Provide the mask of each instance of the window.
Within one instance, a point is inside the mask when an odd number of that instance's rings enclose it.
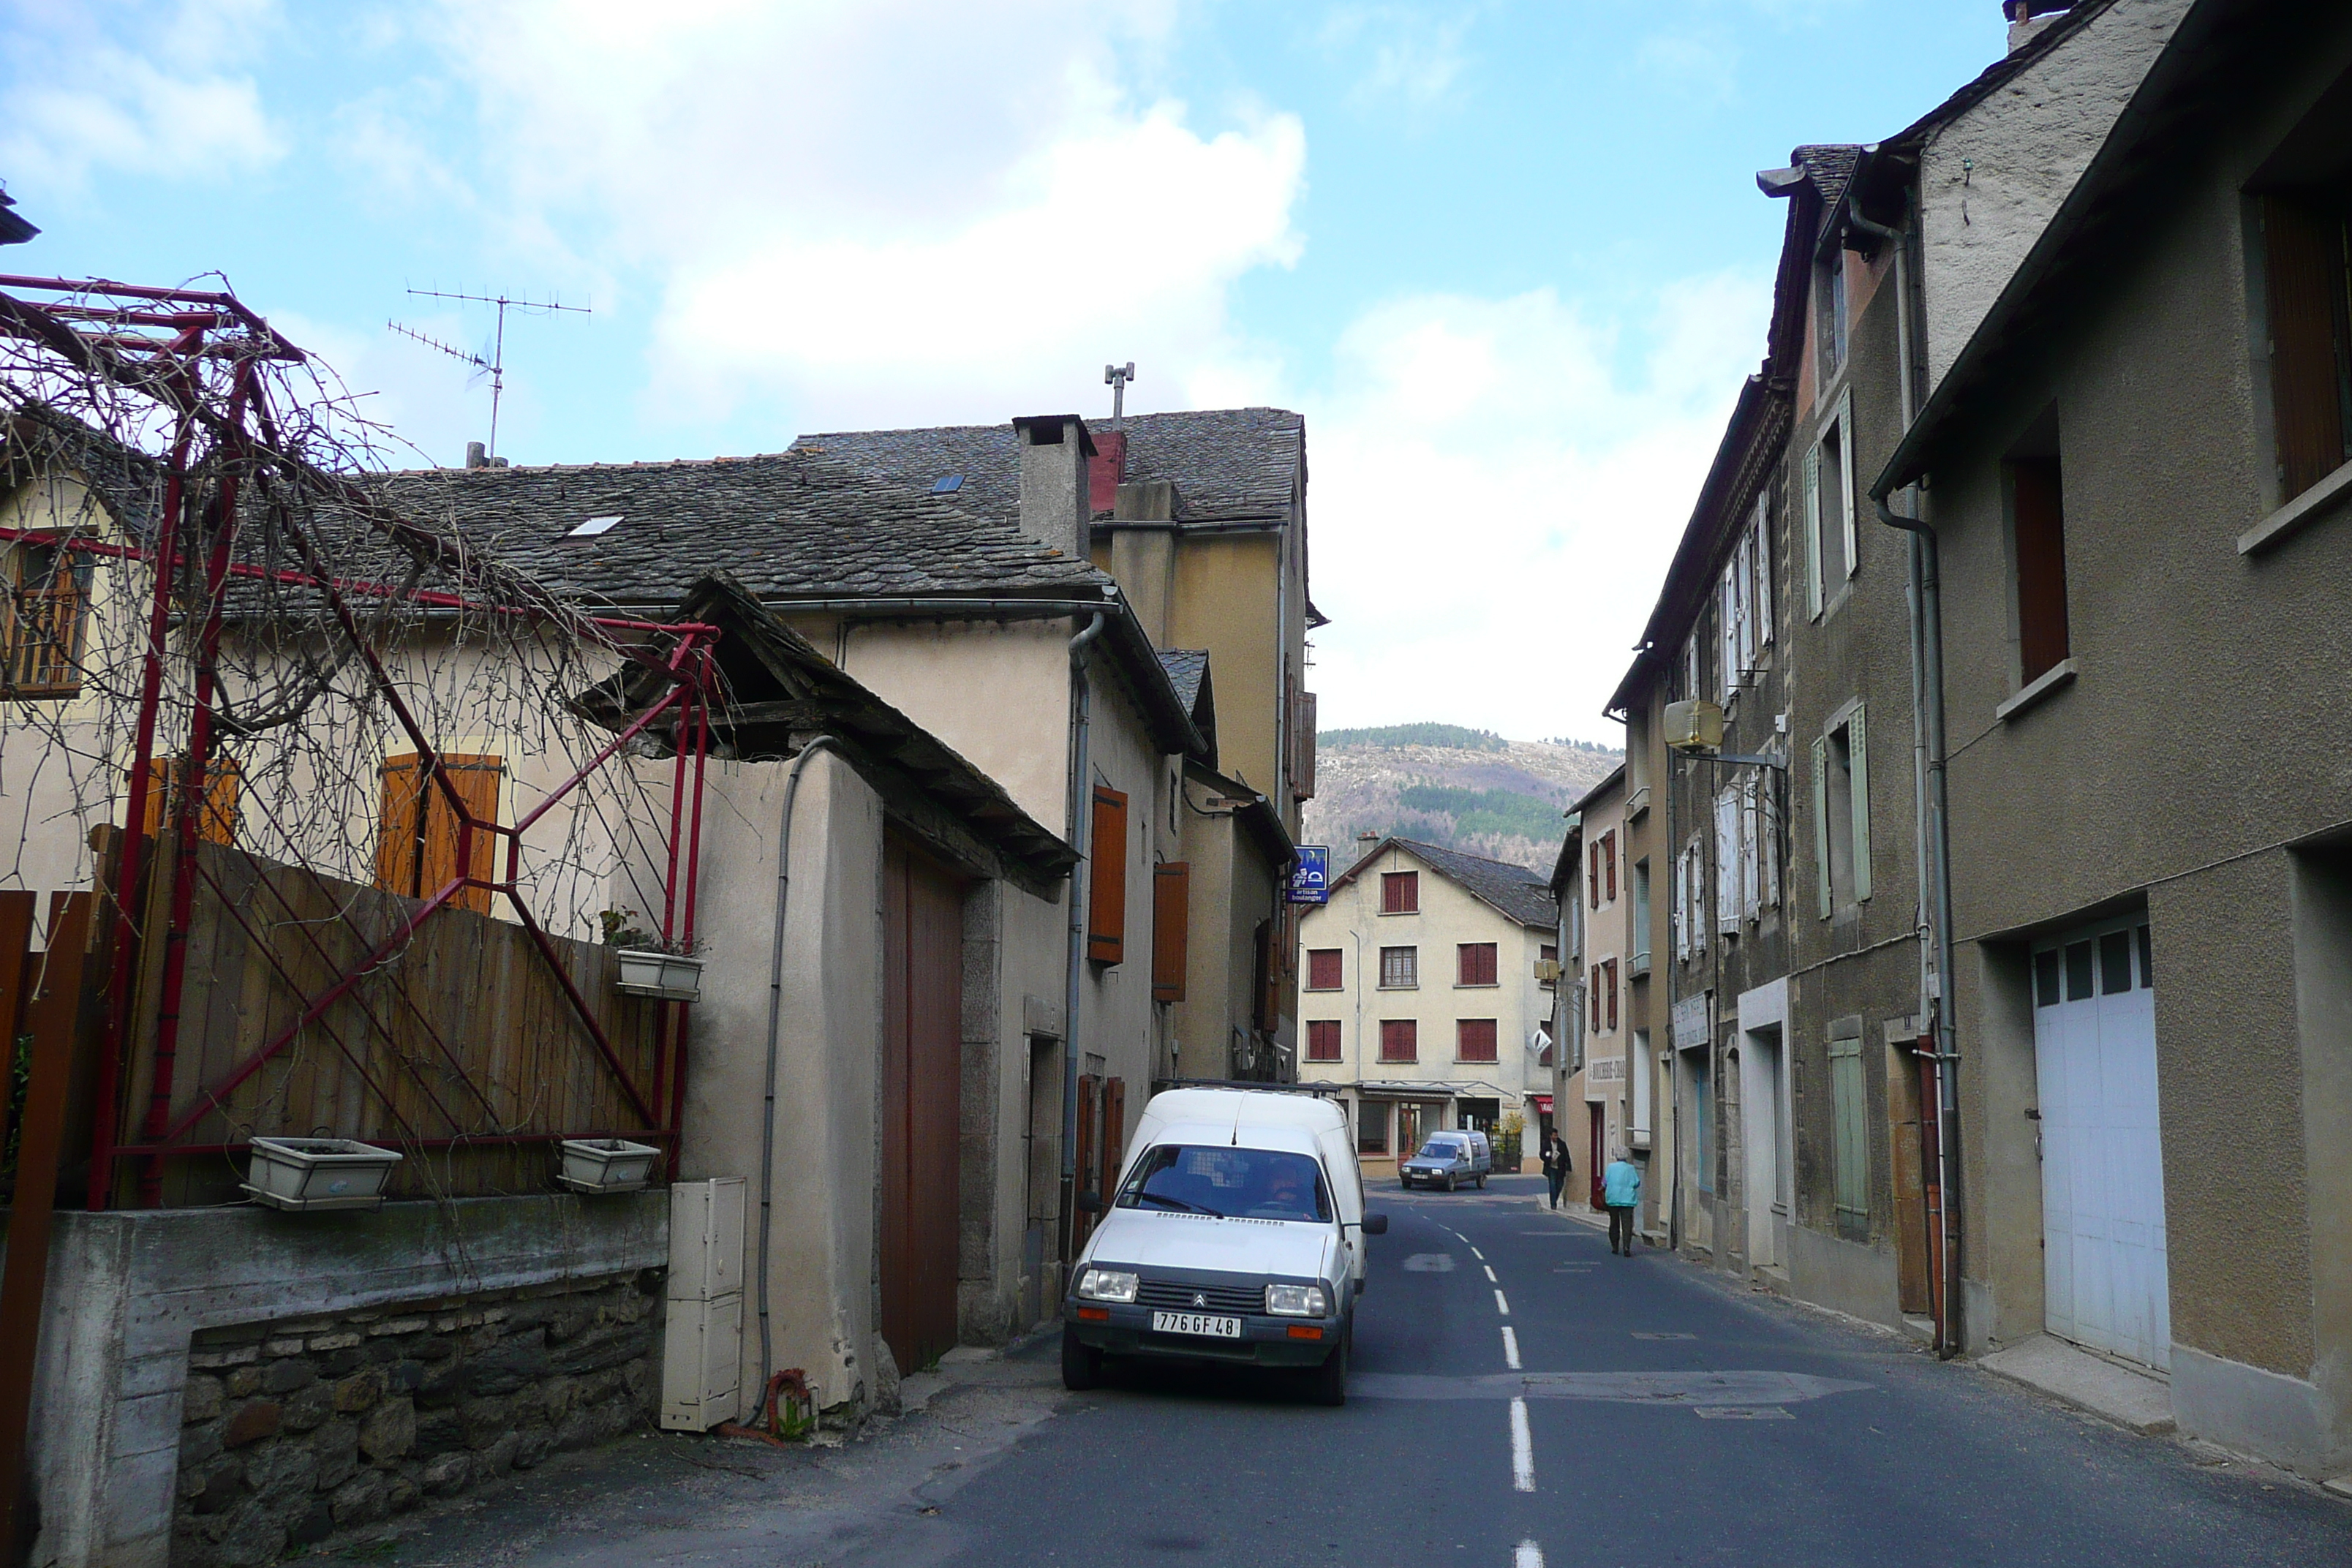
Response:
[[[1390,1108],[1387,1102],[1359,1102],[1356,1109],[1357,1129],[1357,1146],[1360,1153],[1379,1155],[1387,1153]]]
[[[1407,1063],[1417,1061],[1417,1023],[1411,1019],[1389,1019],[1381,1021],[1381,1048],[1380,1058],[1382,1062]]]
[[[1601,968],[1602,977],[1601,989],[1605,1001],[1605,1031],[1613,1032],[1619,1027],[1618,961],[1613,958],[1603,962]]]
[[[1873,894],[1866,739],[1864,706],[1857,702],[1844,721],[1812,744],[1813,784],[1819,913],[1826,920],[1836,909],[1867,900]]]
[[[1702,1191],[1712,1193],[1715,1188],[1713,1166],[1713,1100],[1709,1054],[1704,1049],[1688,1052],[1694,1131],[1693,1145],[1696,1185]]]
[[[1752,574],[1752,595],[1755,647],[1759,650],[1770,644],[1773,635],[1773,579],[1771,563],[1769,495],[1759,495],[1750,531],[1749,563]]]
[[[1497,963],[1497,943],[1460,943],[1457,948],[1457,984],[1463,986],[1492,986],[1498,984]]]
[[[1863,1237],[1868,1234],[1870,1178],[1867,1111],[1859,1034],[1853,1037],[1832,1037],[1829,1043],[1832,1120],[1835,1208],[1839,1230],[1851,1237]],[[1832,1030],[1859,1026],[1843,1020],[1832,1024]]]
[[[1417,988],[1417,948],[1411,946],[1391,946],[1381,948],[1380,986],[1383,989]]]
[[[1588,989],[1589,1032],[1599,1034],[1602,1026],[1602,1002],[1603,971],[1600,964],[1591,966]]]
[[[1649,1031],[1638,1028],[1633,1031],[1632,1041],[1633,1051],[1630,1131],[1637,1144],[1646,1146],[1651,1130],[1650,1111],[1653,1068]]]
[[[1705,912],[1706,862],[1705,848],[1698,836],[1693,835],[1676,858],[1672,920],[1677,958],[1689,961],[1705,956],[1707,926]]]
[[[1816,384],[1825,384],[1844,365],[1848,342],[1848,305],[1843,250],[1835,249],[1817,265],[1816,303],[1820,370]]]
[[[1721,789],[1715,801],[1716,868],[1715,916],[1717,928],[1727,933],[1736,933],[1739,928],[1741,910],[1740,868],[1745,855],[1740,841],[1741,826],[1738,787],[1736,784]]]
[[[1343,983],[1342,949],[1309,950],[1307,989],[1324,991],[1341,989]]]
[[[1494,1063],[1497,1060],[1496,1021],[1493,1019],[1457,1019],[1457,1061],[1467,1063]]]
[[[1418,873],[1413,871],[1384,873],[1381,878],[1382,914],[1418,913]]]
[[[5,619],[0,626],[0,681],[7,697],[21,699],[72,696],[78,692],[91,567],[62,546],[26,541],[7,550],[5,568]]]
[[[1124,793],[1098,785],[1094,789],[1089,862],[1087,958],[1107,966],[1122,963],[1126,910],[1126,880],[1128,797]]]
[[[2294,500],[2352,458],[2352,273],[2347,273],[2347,217],[2352,207],[2342,192],[2271,195],[2262,200],[2269,324],[2272,408],[2280,505]]]
[[[1560,950],[1555,943],[1539,944],[1538,963],[1557,965]],[[1541,989],[1547,991],[1557,991],[1557,982],[1550,980],[1544,980],[1539,982]]]
[[[1587,846],[1588,894],[1589,907],[1596,910],[1601,905],[1600,844],[1597,838]]]
[[[1634,863],[1632,871],[1633,908],[1631,934],[1634,973],[1647,971],[1651,949],[1651,877],[1649,861],[1646,858]]]
[[[1314,1020],[1307,1023],[1307,1060],[1336,1062],[1341,1060],[1341,1022],[1337,1020]]]
[[[1809,571],[1807,585],[1808,614],[1820,616],[1832,586],[1853,575],[1858,563],[1852,446],[1852,407],[1850,393],[1841,397],[1835,415],[1803,459],[1804,504]]]
[[[1618,895],[1617,846],[1613,830],[1603,835],[1601,840],[1604,902],[1613,902]]]
[[[202,842],[228,846],[234,843],[238,815],[240,771],[235,759],[216,753],[208,761],[204,784],[204,803],[197,820],[197,838]],[[174,805],[172,793],[179,787],[184,760],[177,754],[155,759],[142,817],[145,835],[152,840],[160,839],[167,829],[165,812]]]
[[[2008,463],[2011,510],[2015,609],[2020,663],[2020,685],[2030,684],[2069,656],[2063,496],[2059,458],[2053,456],[2014,458]]]
[[[1184,1000],[1188,963],[1189,921],[1189,863],[1163,862],[1154,865],[1153,908],[1152,998],[1156,1002],[1175,1002]]]
[[[377,887],[405,897],[430,899],[459,876],[461,823],[446,792],[413,752],[388,757],[380,767],[382,811],[377,858]],[[503,760],[494,755],[444,754],[439,760],[467,816],[479,823],[498,822]],[[478,829],[468,834],[464,875],[477,880],[488,880],[494,866],[495,835]],[[483,913],[490,908],[490,891],[484,887],[468,887],[452,897],[453,906]]]

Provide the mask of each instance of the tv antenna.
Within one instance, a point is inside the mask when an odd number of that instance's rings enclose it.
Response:
[[[1116,430],[1123,427],[1123,398],[1126,386],[1136,378],[1136,367],[1132,361],[1122,366],[1106,364],[1104,382],[1114,389],[1113,426]]]
[[[497,321],[489,355],[462,350],[394,321],[387,321],[387,328],[473,367],[477,374],[488,374],[492,386],[492,405],[486,457],[495,458],[499,410],[503,390],[503,341],[505,316],[509,309],[527,313],[550,314],[557,312],[593,313],[591,307],[566,305],[556,300],[542,301],[501,295],[492,296],[410,288],[405,291],[414,297],[492,304],[496,308]]]

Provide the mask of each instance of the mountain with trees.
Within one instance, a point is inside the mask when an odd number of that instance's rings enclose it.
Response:
[[[1330,846],[1334,872],[1351,865],[1360,853],[1360,835],[1395,835],[1548,871],[1558,855],[1566,807],[1621,763],[1622,752],[1593,742],[1572,740],[1512,741],[1495,732],[1438,722],[1327,731],[1318,738],[1317,796],[1306,804],[1303,840]]]

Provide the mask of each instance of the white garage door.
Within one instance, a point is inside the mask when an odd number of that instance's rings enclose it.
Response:
[[[2135,917],[2086,928],[2035,952],[2033,958],[2037,1062],[2041,1111],[2047,1329],[2054,1335],[2161,1368],[2168,1364],[2169,1334],[2165,1204],[2159,1130],[2149,929]]]

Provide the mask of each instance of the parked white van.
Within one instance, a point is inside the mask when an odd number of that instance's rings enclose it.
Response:
[[[1094,1386],[1105,1354],[1201,1358],[1310,1370],[1322,1402],[1344,1403],[1353,1310],[1365,1279],[1364,1236],[1385,1233],[1388,1216],[1365,1214],[1361,1183],[1344,1114],[1336,1102],[1301,1093],[1227,1089],[1178,1089],[1153,1097],[1142,1113],[1125,1166],[1109,1196],[1080,1194],[1080,1208],[1102,1216],[1076,1260],[1064,1312],[1063,1375],[1071,1390]]]

